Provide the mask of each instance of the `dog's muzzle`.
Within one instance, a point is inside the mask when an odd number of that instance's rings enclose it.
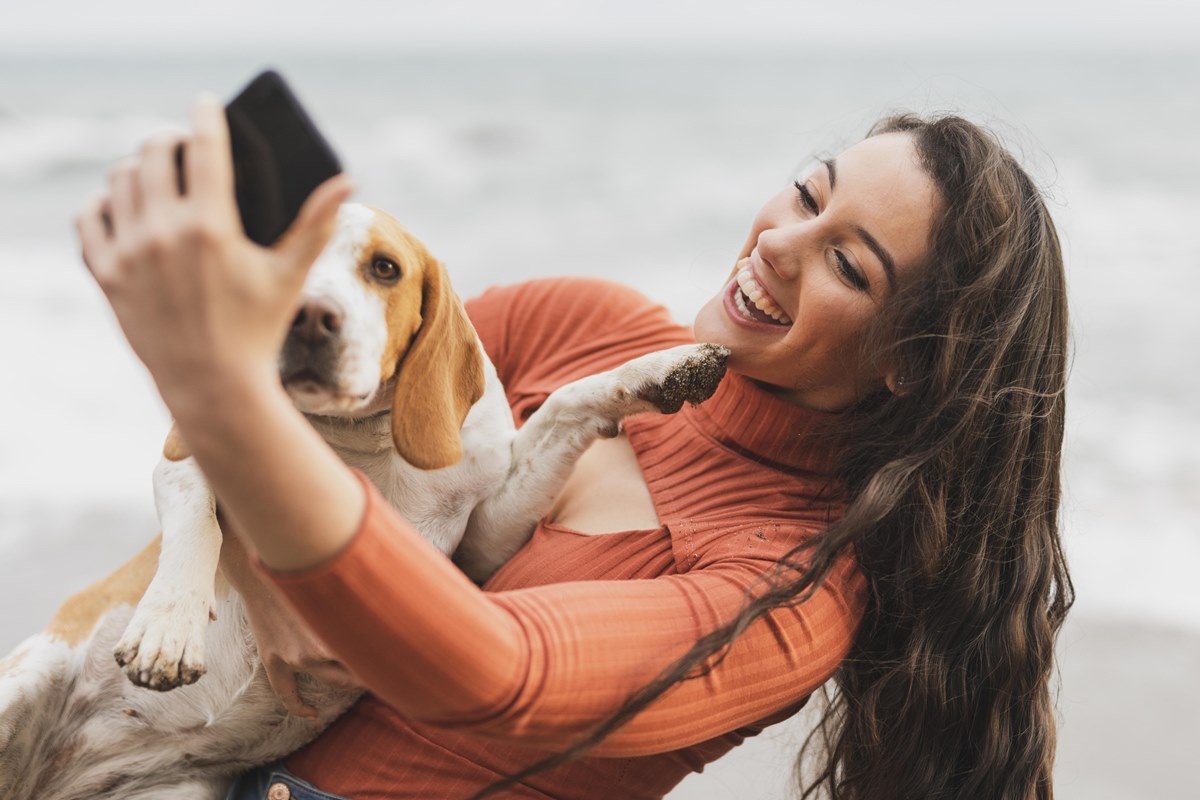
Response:
[[[319,387],[337,388],[338,384],[337,365],[342,343],[341,332],[345,316],[341,308],[329,300],[307,300],[299,310],[287,335],[280,358],[280,375],[285,385],[307,382]]]

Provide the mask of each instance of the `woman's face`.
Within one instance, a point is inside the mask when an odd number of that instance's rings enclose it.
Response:
[[[894,291],[925,259],[940,198],[930,177],[920,165],[911,136],[897,132],[868,138],[828,161],[767,202],[754,219],[752,232],[729,281],[700,311],[693,326],[697,341],[718,343],[731,349],[730,369],[770,386],[796,404],[822,410],[842,410],[889,378],[881,369],[862,363],[859,344],[870,323]]]

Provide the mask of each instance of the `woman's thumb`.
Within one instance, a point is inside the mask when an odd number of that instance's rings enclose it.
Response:
[[[304,271],[308,269],[332,237],[339,207],[355,189],[350,180],[342,173],[325,181],[312,192],[303,205],[296,219],[280,239],[274,249]]]

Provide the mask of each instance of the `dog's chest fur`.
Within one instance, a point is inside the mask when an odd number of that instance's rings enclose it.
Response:
[[[392,443],[390,413],[383,413],[365,420],[347,421],[324,417],[309,417],[313,426],[348,465],[362,472],[392,506],[428,540],[444,553],[452,553],[465,531],[467,517],[481,499],[494,494],[506,475],[511,458],[511,415],[502,387],[491,364],[485,360],[486,383],[484,395],[471,409],[461,431],[464,456],[460,462],[442,469],[424,470],[412,466],[397,453]]]

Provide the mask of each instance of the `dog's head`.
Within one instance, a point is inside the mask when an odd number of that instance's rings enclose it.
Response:
[[[412,234],[385,212],[349,202],[338,211],[336,232],[308,274],[293,323],[280,355],[280,376],[291,400],[306,414],[357,419],[391,411],[391,432],[398,454],[421,470],[448,467],[462,457],[461,429],[468,412],[484,392],[484,360],[473,328],[442,266]],[[174,427],[162,452],[171,462],[188,457],[188,448]]]
[[[484,391],[483,357],[474,330],[441,265],[416,238],[385,212],[351,203],[340,209],[336,234],[311,269],[302,294],[300,306],[278,361],[283,384],[300,411],[311,414],[357,419],[392,409],[391,427],[396,449],[411,465],[434,470],[457,462],[462,454],[460,430],[467,413]]]
[[[390,410],[392,436],[397,452],[411,464],[424,470],[454,465],[462,456],[460,431],[467,413],[484,392],[483,357],[474,330],[441,265],[416,238],[387,213],[354,203],[341,207],[335,234],[310,271],[301,296],[300,305],[279,357],[282,384],[298,408],[308,414],[357,420]],[[186,458],[190,452],[175,427],[164,444],[164,456],[171,461]]]

